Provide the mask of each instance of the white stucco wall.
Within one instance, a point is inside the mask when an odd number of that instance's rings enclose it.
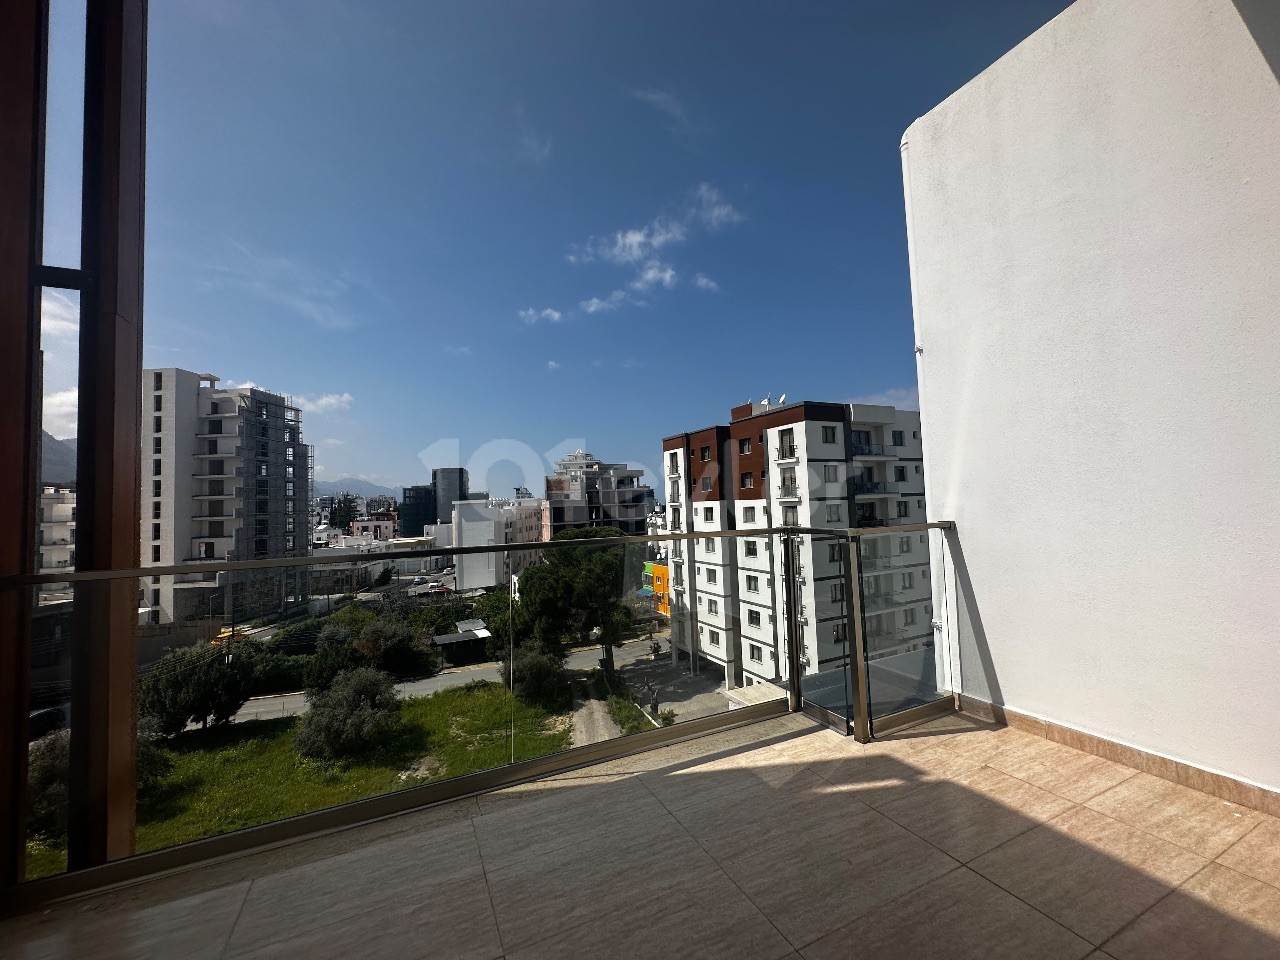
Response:
[[[930,518],[956,520],[956,603],[949,611],[965,692],[1192,764],[1280,790],[1280,128],[1280,4],[1256,0],[1081,0],[906,131],[903,152]]]

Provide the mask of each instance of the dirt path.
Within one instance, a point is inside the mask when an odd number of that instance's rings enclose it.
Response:
[[[608,714],[604,699],[596,699],[597,693],[588,681],[582,680],[575,683],[575,708],[572,718],[573,745],[577,746],[600,742],[621,736],[621,730]]]

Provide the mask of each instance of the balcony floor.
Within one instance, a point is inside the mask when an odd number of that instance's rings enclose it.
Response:
[[[1280,820],[1028,734],[955,715],[865,746],[789,716],[225,862],[60,906],[0,924],[0,955],[7,957],[178,957],[705,958],[1011,958],[1115,960],[1280,957]]]

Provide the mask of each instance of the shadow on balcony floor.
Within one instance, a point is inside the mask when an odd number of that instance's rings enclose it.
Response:
[[[0,953],[7,957],[499,957],[950,958],[1085,959],[1275,958],[1280,956],[1280,821],[1026,733],[955,715],[865,746],[788,716],[69,903],[0,924]]]

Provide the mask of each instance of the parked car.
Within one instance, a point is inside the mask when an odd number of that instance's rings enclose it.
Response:
[[[427,583],[427,579],[424,577],[415,577],[412,581],[411,586],[419,586]]]

